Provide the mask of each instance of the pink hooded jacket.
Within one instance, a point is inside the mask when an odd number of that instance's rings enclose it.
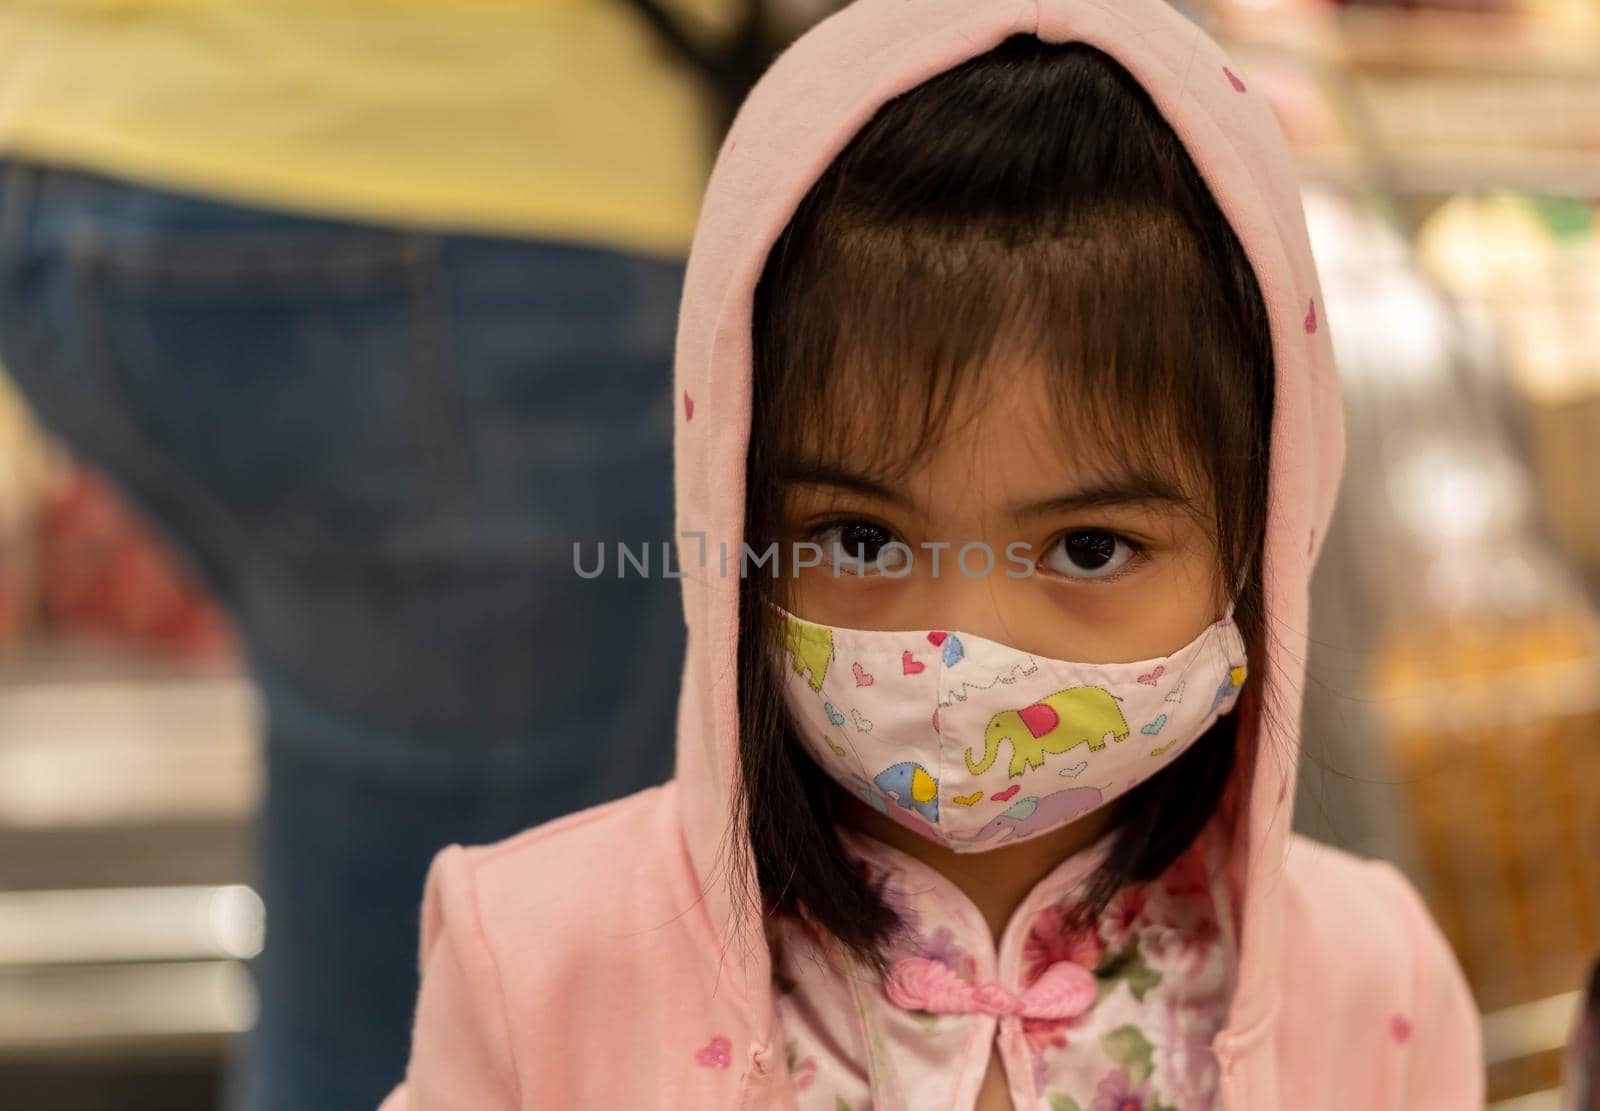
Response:
[[[1334,504],[1344,451],[1340,396],[1292,161],[1271,112],[1248,76],[1201,30],[1160,0],[859,0],[810,30],[773,63],[745,103],[718,153],[689,260],[676,348],[676,516],[689,642],[677,728],[677,772],[673,782],[482,847],[449,846],[437,855],[425,886],[420,957],[423,975],[408,1071],[381,1111],[508,1111],[513,1108],[735,1109],[789,1107],[790,1088],[771,995],[770,962],[752,892],[735,893],[727,864],[749,848],[727,835],[736,750],[735,654],[738,576],[717,574],[720,544],[736,559],[743,533],[743,476],[750,421],[752,296],[770,246],[828,163],[884,101],[1020,32],[1088,43],[1112,55],[1146,87],[1191,154],[1249,255],[1269,309],[1277,376],[1265,569],[1268,603],[1278,641],[1267,671],[1278,710],[1269,722],[1242,706],[1245,749],[1233,786],[1240,804],[1230,877],[1242,927],[1240,978],[1226,1029],[1214,1040],[1228,1109],[1465,1111],[1483,1106],[1483,1073],[1476,1010],[1459,967],[1411,886],[1387,863],[1363,861],[1290,834],[1310,570]]]

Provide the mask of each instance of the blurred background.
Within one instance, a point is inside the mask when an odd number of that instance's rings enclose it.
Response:
[[[1526,1111],[1560,1107],[1561,1053],[1600,944],[1600,286],[1600,0],[1469,0],[1347,4],[1236,0],[1183,6],[1214,33],[1275,106],[1303,170],[1305,201],[1344,384],[1350,442],[1343,498],[1314,587],[1311,674],[1297,824],[1311,836],[1399,863],[1422,890],[1461,960],[1483,1012],[1491,1104]],[[0,1109],[202,1109],[222,1106],[225,1071],[258,1017],[258,985],[248,970],[263,948],[267,908],[250,835],[263,798],[265,713],[240,638],[190,555],[116,481],[51,434],[0,370]],[[832,5],[800,2],[681,4],[572,0],[560,9],[609,8],[585,35],[611,35],[616,67],[652,67],[687,89],[683,109],[700,120],[663,187],[690,199],[628,242],[669,262],[687,248],[694,200],[730,107],[773,51]],[[610,146],[660,143],[659,118],[627,101],[647,84],[603,69],[583,88],[543,90],[552,105],[612,89]],[[463,203],[456,212],[384,212],[419,228],[502,230]],[[571,220],[573,242],[605,239],[600,222]],[[27,39],[0,22],[0,57]],[[669,361],[647,389],[668,405]],[[562,134],[552,123],[551,165],[560,168]],[[137,158],[114,168],[138,181]],[[540,143],[537,120],[518,141]]]

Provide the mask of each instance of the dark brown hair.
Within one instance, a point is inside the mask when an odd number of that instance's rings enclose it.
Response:
[[[1136,80],[1108,55],[1084,44],[1050,44],[1019,34],[884,104],[811,188],[771,252],[755,295],[753,424],[747,464],[746,541],[758,552],[777,537],[782,495],[777,476],[787,459],[821,454],[888,478],[903,474],[940,438],[954,398],[977,383],[1003,389],[992,353],[1028,351],[1045,361],[1065,425],[1095,428],[1120,454],[1116,465],[1208,492],[1221,575],[1251,655],[1252,688],[1263,688],[1265,628],[1261,578],[1273,369],[1265,305],[1245,253],[1180,141]],[[897,921],[848,857],[835,832],[835,787],[792,736],[763,603],[782,600],[784,579],[752,574],[742,582],[739,673],[740,785],[734,811],[769,911],[798,914],[873,966]],[[1222,719],[1172,765],[1122,797],[1110,852],[1089,886],[1083,912],[1097,915],[1122,885],[1156,878],[1178,858],[1218,810],[1236,762],[1237,712]]]

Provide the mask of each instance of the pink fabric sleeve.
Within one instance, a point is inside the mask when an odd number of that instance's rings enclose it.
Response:
[[[424,887],[419,958],[421,983],[413,1027],[412,1050],[404,1081],[385,1100],[378,1111],[509,1111],[521,1105],[519,1083],[513,1062],[501,978],[480,924],[472,860],[460,844],[443,848],[432,860]]]
[[[1410,1044],[1397,1105],[1416,1111],[1476,1111],[1484,1106],[1486,1077],[1479,1012],[1464,974],[1449,945],[1409,880],[1388,862],[1375,862],[1374,868],[1393,891],[1394,905],[1401,911],[1409,935],[1413,964],[1412,1000],[1406,1035]]]

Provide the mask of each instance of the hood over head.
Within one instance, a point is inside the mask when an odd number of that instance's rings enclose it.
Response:
[[[805,195],[838,153],[886,101],[1022,32],[1051,43],[1079,41],[1109,54],[1143,86],[1188,151],[1251,262],[1268,314],[1276,375],[1263,581],[1270,626],[1265,695],[1259,688],[1240,705],[1240,755],[1232,788],[1238,800],[1231,878],[1242,921],[1240,983],[1218,1052],[1237,1055],[1266,1035],[1276,1014],[1281,918],[1274,908],[1290,830],[1312,565],[1332,514],[1344,452],[1341,402],[1294,167],[1282,133],[1260,93],[1201,28],[1160,0],[858,0],[808,31],[775,60],[745,101],[719,151],[688,260],[676,348],[676,528],[689,639],[678,725],[677,781],[687,848],[726,956],[720,983],[743,1000],[752,1029],[766,1034],[772,1023],[769,959],[758,919],[760,893],[734,890],[730,883],[754,883],[754,868],[729,867],[733,854],[750,851],[729,833],[737,779],[738,554],[744,533],[745,471],[751,424],[753,298],[770,250]],[[1274,709],[1267,717],[1256,713],[1263,696]],[[720,552],[728,552],[729,574],[719,573]]]

